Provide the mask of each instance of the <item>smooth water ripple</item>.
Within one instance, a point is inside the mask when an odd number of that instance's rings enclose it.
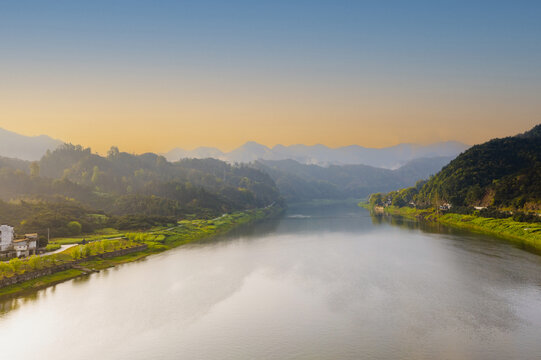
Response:
[[[525,252],[502,240],[436,227],[422,227],[414,222],[372,217],[364,210],[346,206],[328,206],[316,208],[295,208],[282,218],[242,229],[223,238],[183,247],[133,263],[60,284],[25,297],[0,303],[0,352],[3,359],[374,359],[539,359],[541,352],[541,257]]]

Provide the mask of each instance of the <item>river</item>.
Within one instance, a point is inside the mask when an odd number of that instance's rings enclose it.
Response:
[[[374,359],[539,359],[541,352],[541,257],[524,251],[500,239],[434,226],[422,226],[414,222],[371,217],[367,211],[353,206],[337,205],[289,209],[285,217],[245,227],[221,238],[179,248],[139,261],[59,284],[21,298],[0,302],[0,353],[2,359]]]

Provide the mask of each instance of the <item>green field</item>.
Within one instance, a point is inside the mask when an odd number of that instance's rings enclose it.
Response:
[[[439,217],[438,221],[443,224],[466,229],[492,234],[509,239],[519,243],[529,250],[541,251],[541,223],[528,223],[515,221],[510,218],[499,219],[479,217],[470,215],[450,214],[446,214]]]
[[[61,248],[61,244],[51,243],[50,243],[46,246],[45,251],[48,252],[49,252],[57,250]]]
[[[158,230],[147,232],[136,232],[126,233],[126,238],[133,241],[146,243],[149,247],[149,252],[153,252],[162,251],[188,243],[220,234],[224,233],[230,230],[234,227],[259,220],[276,213],[276,209],[272,208],[270,209],[260,209],[237,212],[224,215],[215,219],[207,220],[185,220],[179,221],[178,226],[171,229]]]
[[[94,234],[90,234],[71,237],[58,238],[54,238],[50,240],[50,244],[57,244],[62,245],[75,244],[80,243],[83,239],[87,241],[92,241],[108,239],[120,237],[124,237],[125,231],[120,231],[112,228],[108,228],[105,232],[101,231]]]

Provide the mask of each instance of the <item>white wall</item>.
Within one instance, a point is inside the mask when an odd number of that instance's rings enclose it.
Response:
[[[7,225],[1,225],[0,228],[0,251],[2,251],[6,250],[11,246],[14,236],[14,228]]]

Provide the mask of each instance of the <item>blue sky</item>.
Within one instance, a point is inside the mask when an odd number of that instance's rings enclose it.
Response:
[[[109,109],[102,122],[118,121],[120,126],[134,117],[119,94],[145,86],[147,94],[137,93],[130,98],[139,103],[146,96],[149,107],[164,109],[159,124],[177,124],[197,132],[197,121],[208,127],[215,121],[226,122],[244,116],[253,122],[260,122],[267,133],[269,121],[285,125],[297,122],[288,129],[295,132],[311,123],[317,131],[303,138],[260,137],[256,126],[223,146],[227,147],[246,140],[259,140],[268,144],[284,142],[327,142],[332,145],[344,145],[355,140],[347,134],[357,130],[361,145],[374,138],[379,125],[384,132],[406,122],[415,126],[444,125],[444,132],[429,129],[419,137],[406,133],[392,134],[391,142],[421,142],[451,138],[472,143],[493,136],[504,135],[516,127],[521,131],[539,121],[541,78],[541,3],[537,1],[7,1],[0,3],[0,74],[3,84],[0,95],[7,94],[0,117],[6,127],[25,132],[43,132],[48,130],[38,123],[44,119],[63,128],[56,136],[84,141],[76,128],[71,132],[64,125],[69,121],[90,122],[76,111],[92,114],[90,126],[99,125],[103,108]],[[459,136],[465,124],[478,124],[481,129],[491,125],[491,131],[478,136]],[[325,114],[330,121],[338,121],[345,135],[333,134],[329,139],[324,117],[317,114]],[[174,105],[195,96],[187,113],[179,112]],[[199,110],[195,103],[205,102],[218,109],[215,114]],[[270,118],[257,115],[280,106],[284,109]],[[218,141],[214,134],[206,138],[193,139],[200,145]],[[240,114],[243,100],[252,104],[249,113]],[[509,124],[497,114],[513,115],[514,128]],[[145,119],[136,119],[134,130],[143,131]],[[99,98],[100,88],[110,89],[109,98]],[[41,109],[40,116],[23,109],[29,106]],[[427,105],[417,116],[413,108]],[[223,105],[239,103],[233,111]],[[393,111],[377,110],[388,104]],[[108,103],[109,99],[118,99],[117,106]],[[445,123],[456,121],[457,129]],[[47,107],[39,102],[47,98]]]

